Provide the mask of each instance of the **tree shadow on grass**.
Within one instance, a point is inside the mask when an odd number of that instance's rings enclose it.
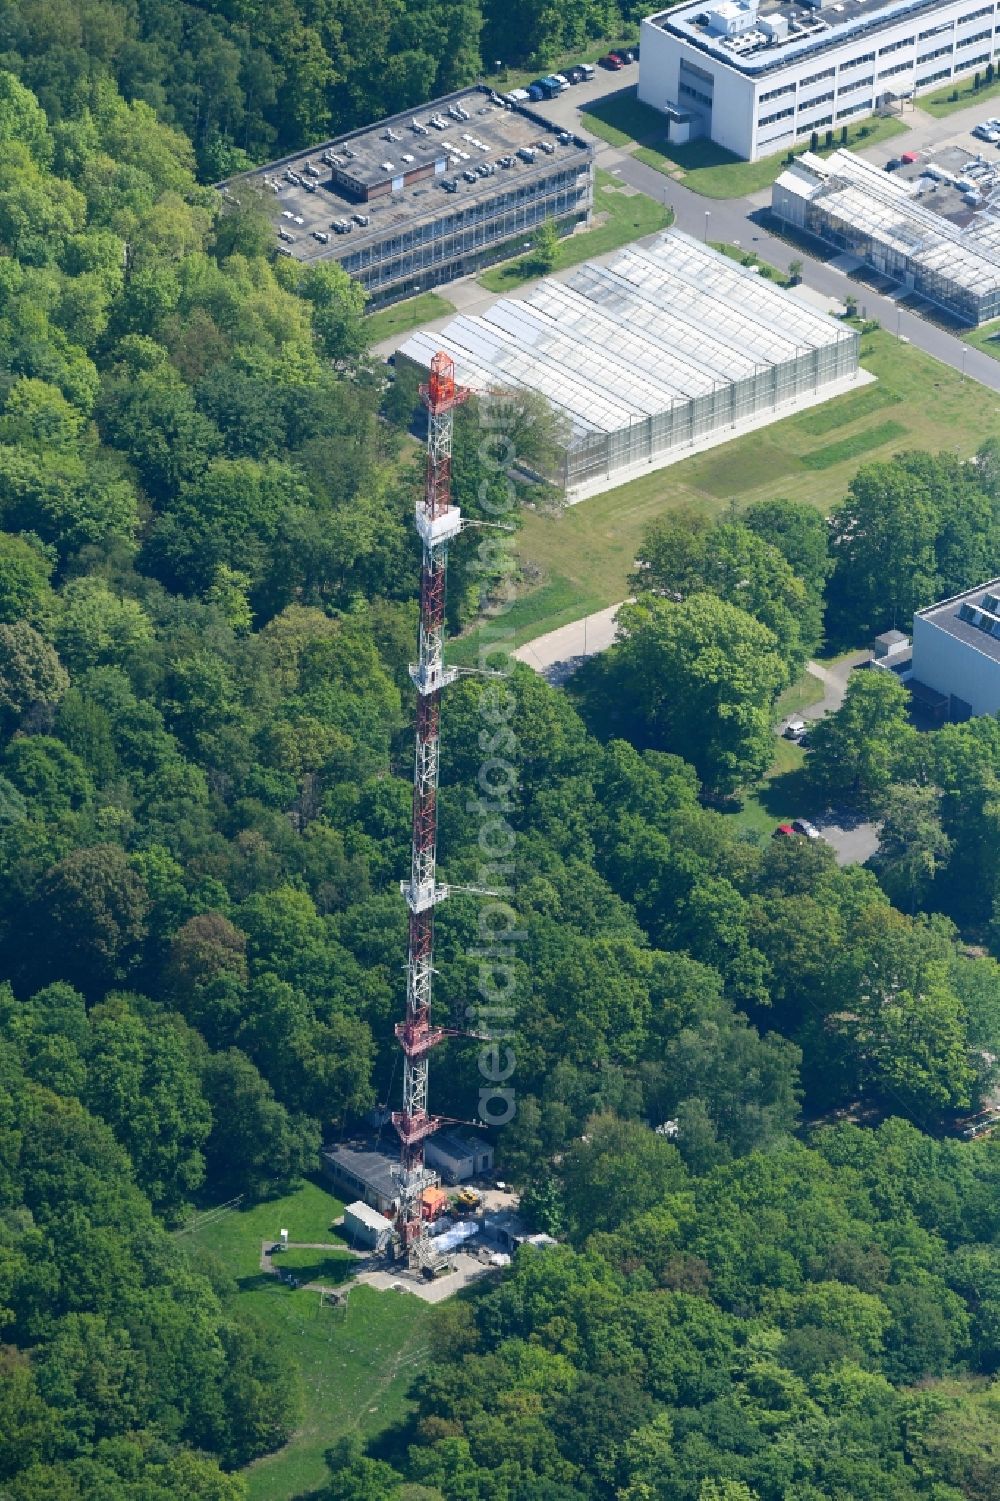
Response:
[[[825,799],[817,791],[808,774],[807,768],[802,766],[778,774],[764,781],[756,793],[760,806],[777,820],[789,817],[806,817],[814,820],[825,812]]]
[[[256,1292],[264,1290],[271,1290],[282,1285],[277,1277],[272,1273],[260,1271],[237,1279],[236,1284],[240,1292]]]
[[[281,1268],[297,1279],[301,1286],[314,1281],[330,1286],[338,1285],[350,1279],[357,1269],[357,1263],[354,1257],[335,1257],[318,1254],[308,1262],[296,1265],[282,1259]]]

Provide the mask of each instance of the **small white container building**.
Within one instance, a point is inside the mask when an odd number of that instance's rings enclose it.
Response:
[[[360,1200],[345,1207],[343,1224],[344,1232],[351,1245],[378,1251],[385,1249],[392,1237],[394,1228],[392,1222]]]

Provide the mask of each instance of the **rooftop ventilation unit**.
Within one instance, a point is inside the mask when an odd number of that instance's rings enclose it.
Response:
[[[423,137],[429,133],[427,128],[415,119],[411,120],[411,130],[416,134]]]
[[[992,606],[1000,606],[994,595],[985,595],[980,607],[975,606],[966,601],[960,606],[959,619],[994,637],[1000,638],[1000,615]]]
[[[390,161],[384,161],[381,165],[381,169],[387,171],[392,171],[394,168],[394,164]]]
[[[404,153],[401,158],[404,163],[411,164],[415,161],[415,157],[413,155],[408,153]]]

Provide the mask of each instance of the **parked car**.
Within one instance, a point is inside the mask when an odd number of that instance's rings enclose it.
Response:
[[[540,83],[536,82],[531,84],[527,91],[529,100],[533,102],[538,102],[545,98],[545,92]]]
[[[783,736],[788,739],[797,741],[806,733],[807,727],[806,722],[799,717],[794,716],[788,720],[783,732]]]
[[[776,838],[781,837],[795,838],[795,831],[790,823],[781,823],[774,829],[772,837]]]
[[[585,81],[593,79],[595,75],[595,68],[593,64],[587,63],[579,64],[579,69],[582,74]]]
[[[795,833],[803,836],[812,840],[817,840],[822,837],[817,827],[807,819],[797,819],[792,821],[791,827]]]
[[[599,59],[599,65],[604,68],[610,71],[619,71],[623,66],[621,59],[615,53],[609,53]]]
[[[565,75],[570,85],[576,86],[583,81],[584,75],[582,70],[579,66],[574,66],[569,69]]]
[[[633,49],[626,49],[619,51],[617,55],[621,57],[624,64],[632,64],[635,60],[635,53]]]
[[[902,164],[901,158],[896,157],[891,159],[884,164],[884,171],[889,172],[894,172],[900,168]]]
[[[523,88],[515,88],[503,96],[507,101],[514,104],[528,101],[530,97],[528,89]]]

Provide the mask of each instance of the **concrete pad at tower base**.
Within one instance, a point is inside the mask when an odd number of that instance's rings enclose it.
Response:
[[[413,1295],[428,1303],[437,1304],[452,1296],[470,1283],[500,1269],[471,1254],[459,1251],[450,1258],[456,1266],[455,1271],[435,1279],[428,1279],[403,1271],[399,1272],[379,1271],[360,1274],[356,1282],[396,1296]],[[399,1287],[405,1289],[405,1293],[398,1292]]]
[[[820,391],[803,396],[721,430],[709,434],[685,447],[675,449],[653,460],[618,469],[610,476],[598,476],[566,491],[566,504],[572,505],[626,485],[644,475],[666,469],[689,458],[725,444],[747,434],[775,424],[786,418],[861,388],[878,378],[860,367],[855,373],[841,381],[825,385]]]

